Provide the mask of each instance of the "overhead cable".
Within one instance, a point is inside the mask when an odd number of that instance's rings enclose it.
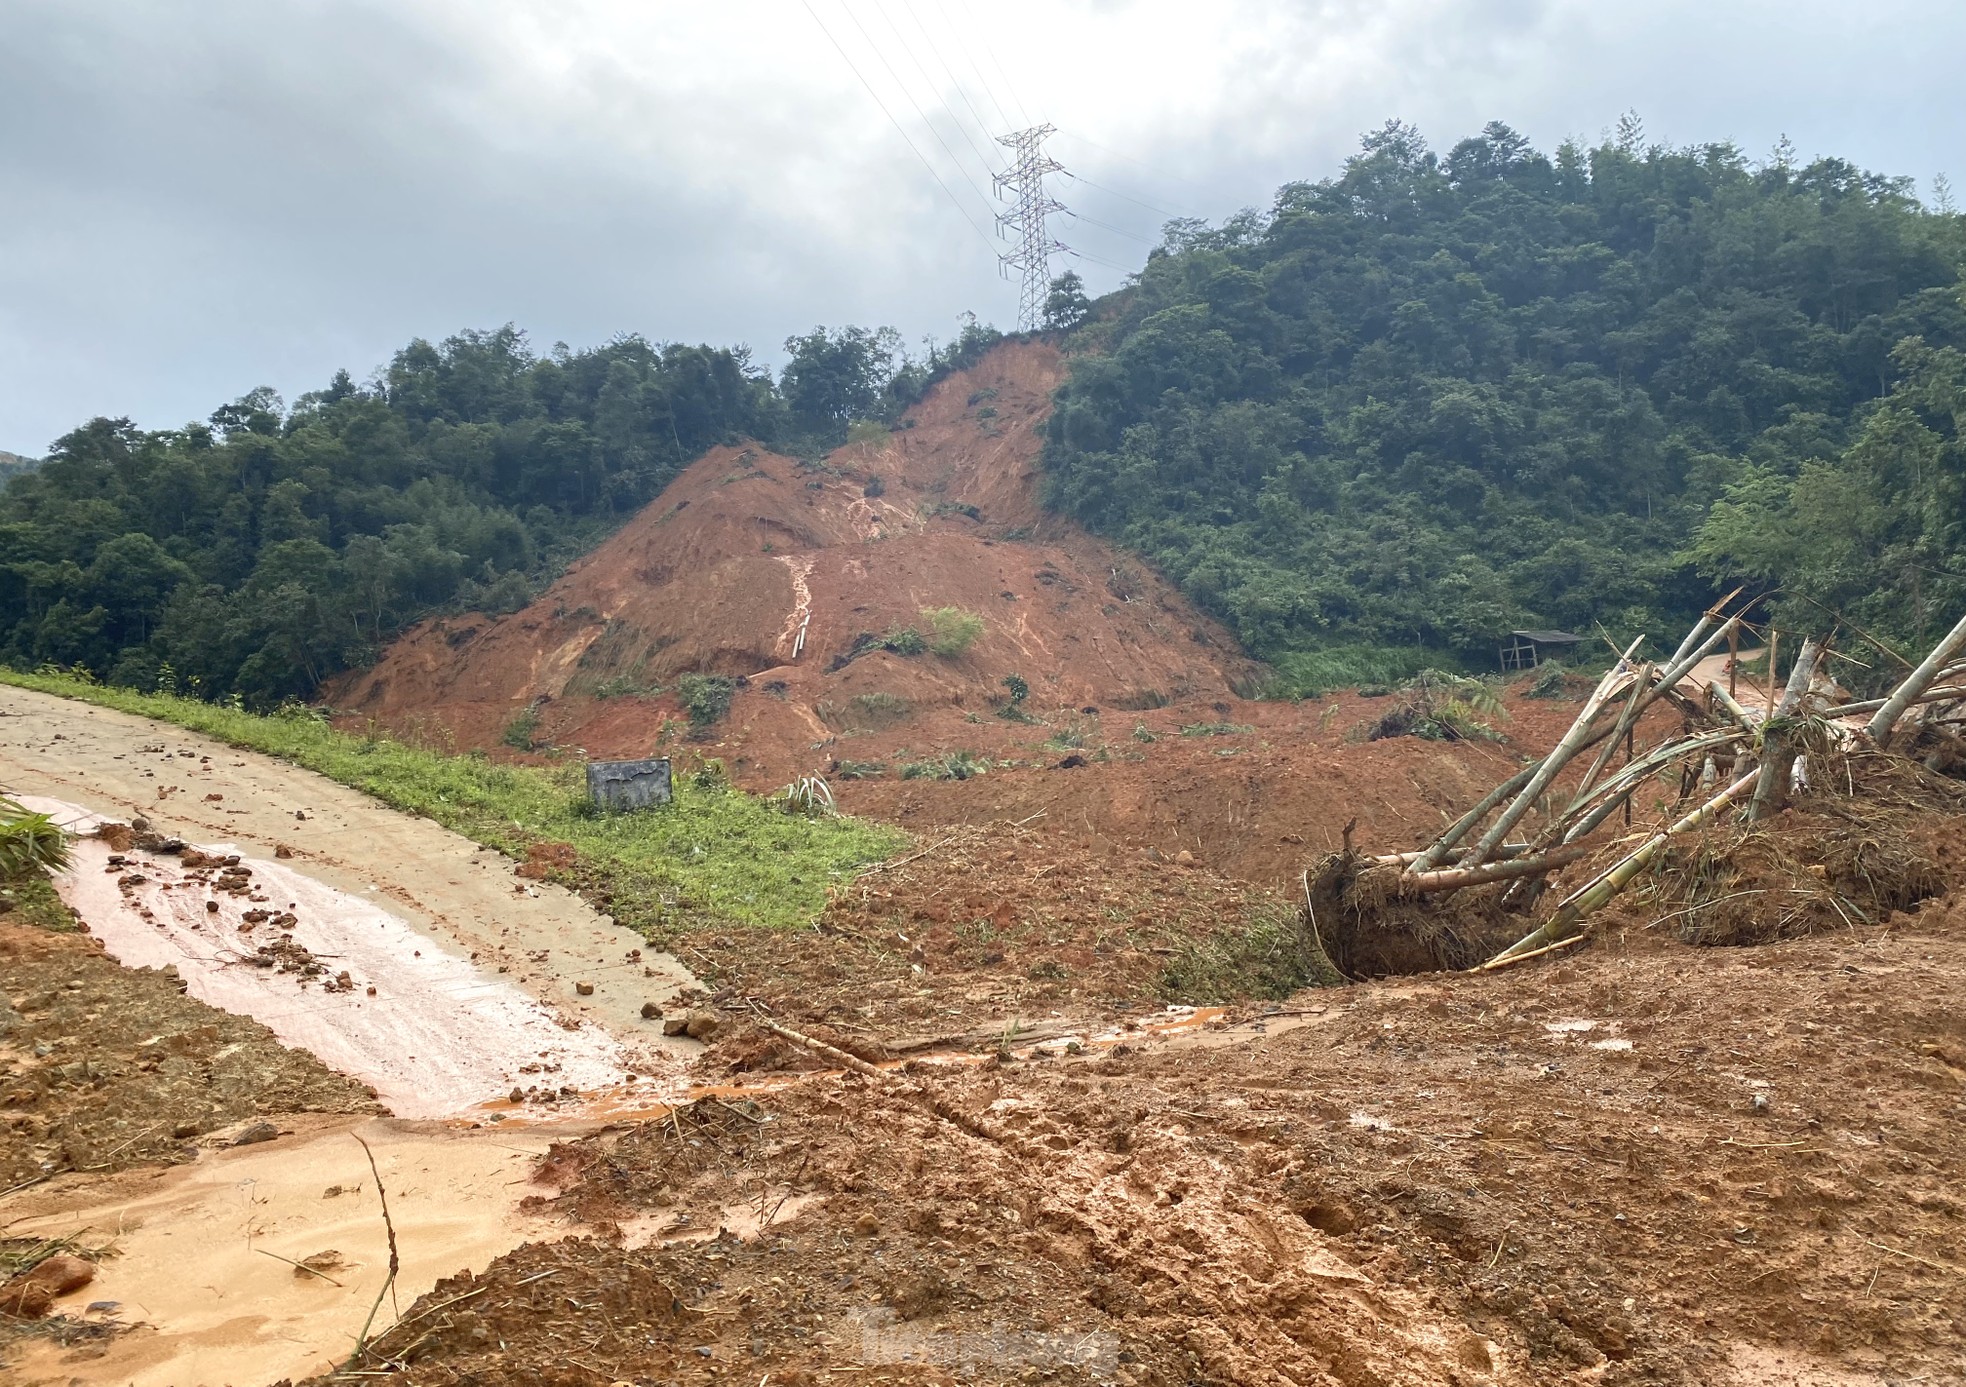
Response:
[[[884,52],[867,31],[846,1],[841,0],[841,8],[875,54],[936,141],[943,148],[966,182],[982,201],[987,211],[994,219],[995,207],[987,193],[978,188],[966,168],[895,71]]]
[[[1067,171],[1065,176],[1106,193],[1170,217],[1179,217],[1185,215],[1120,191],[1097,182],[1078,174]]]
[[[977,129],[983,133],[987,139],[992,138],[989,124],[971,100],[969,95],[924,24],[916,9],[905,3],[901,6],[922,36],[930,51],[969,111]]]
[[[931,95],[951,117],[981,165],[986,176],[994,176],[999,170],[990,154],[978,145],[967,126],[952,107],[935,95],[937,89],[935,81],[916,54],[914,48],[889,15],[883,0],[874,0],[875,7],[922,78]]]
[[[1027,126],[1032,123],[1012,82],[989,42],[986,28],[976,22],[967,0],[957,0],[977,32],[980,44],[1001,78],[1013,105],[1017,108],[1021,123]]]
[[[1152,239],[1118,226],[1100,220],[1070,209],[1066,209],[1066,214],[1077,220],[1127,238],[1151,245],[1155,243]]]
[[[801,0],[806,10],[859,80],[920,162],[994,256],[997,248],[960,200],[915,143],[819,16],[808,0]]]
[[[950,20],[945,10],[942,17],[963,59],[997,115],[1004,131],[1008,131],[1015,125],[997,98],[989,81],[960,32]]]

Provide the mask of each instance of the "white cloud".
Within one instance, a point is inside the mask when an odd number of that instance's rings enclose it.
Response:
[[[1732,137],[1756,153],[1786,130],[1800,147],[1928,181],[1962,145],[1966,122],[1948,59],[1966,38],[1966,10],[1933,2],[1607,5],[1594,0],[1212,0],[782,0],[729,0],[715,7],[633,0],[14,0],[0,18],[0,447],[31,452],[96,412],[174,425],[264,382],[295,395],[346,364],[360,376],[411,337],[515,320],[541,341],[595,342],[624,329],[663,339],[748,341],[764,352],[816,322],[882,323],[947,336],[966,307],[1003,323],[1015,300],[973,227],[994,211],[979,157],[1006,117],[1056,122],[1055,153],[1085,179],[1058,188],[1091,222],[1060,220],[1061,236],[1102,260],[1135,265],[1166,211],[1216,216],[1268,201],[1279,182],[1330,174],[1364,131],[1395,114],[1418,123],[1441,148],[1499,117],[1547,148],[1568,134],[1593,138],[1629,106],[1673,142]],[[952,206],[813,18],[815,11],[956,196]],[[1087,264],[1095,288],[1118,282],[1120,269]]]

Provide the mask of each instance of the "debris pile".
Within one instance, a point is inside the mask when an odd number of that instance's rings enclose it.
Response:
[[[1833,638],[1804,639],[1780,688],[1774,680],[1780,632],[1768,629],[1766,649],[1743,654],[1744,614],[1724,615],[1733,594],[1703,616],[1665,661],[1635,661],[1636,640],[1600,679],[1554,750],[1519,769],[1418,850],[1368,857],[1346,850],[1322,858],[1302,876],[1305,918],[1339,970],[1351,975],[1500,967],[1582,943],[1603,907],[1642,879],[1661,915],[1689,943],[1753,943],[1872,922],[1940,891],[1940,873],[1909,832],[1922,814],[1961,808],[1966,791],[1940,774],[1966,760],[1955,717],[1966,704],[1965,618],[1884,697],[1851,702],[1827,672]],[[1680,728],[1648,748],[1638,745],[1638,730],[1655,704],[1678,710]],[[1769,673],[1758,692],[1742,688],[1741,672],[1758,659]],[[1553,884],[1572,869],[1589,874],[1546,906]],[[1660,811],[1653,828],[1632,827],[1644,796]]]

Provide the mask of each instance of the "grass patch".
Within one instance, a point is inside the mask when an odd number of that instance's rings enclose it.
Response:
[[[1361,644],[1334,646],[1280,654],[1270,661],[1276,676],[1262,685],[1265,698],[1313,697],[1334,689],[1371,685],[1399,686],[1427,668],[1457,671],[1461,664],[1448,652],[1420,647],[1391,647]]]
[[[730,708],[736,688],[735,680],[728,676],[698,673],[684,673],[677,682],[679,699],[694,729],[701,732],[723,718]]]
[[[529,706],[514,716],[502,730],[500,741],[508,747],[524,752],[534,751],[536,744],[535,739],[540,717],[537,706]]]
[[[1238,735],[1251,733],[1254,728],[1250,725],[1222,722],[1218,723],[1198,723],[1183,725],[1179,728],[1180,735],[1185,737]]]
[[[943,658],[956,658],[965,653],[983,633],[985,624],[981,616],[956,607],[922,609],[921,615],[928,626],[927,646],[930,652]]]
[[[595,814],[584,792],[584,766],[574,761],[543,768],[497,765],[475,755],[449,756],[379,736],[359,737],[337,732],[308,710],[265,716],[192,699],[89,684],[68,676],[0,671],[0,681],[174,724],[233,745],[286,759],[407,812],[421,814],[465,836],[519,858],[531,843],[568,843],[579,860],[578,882],[618,919],[655,940],[689,924],[721,920],[774,928],[794,927],[814,920],[826,904],[827,887],[898,851],[908,840],[896,830],[845,817],[806,818],[788,815],[769,802],[723,788],[713,777],[676,776],[674,802],[664,809],[632,814]]]
[[[74,933],[78,927],[74,916],[60,899],[51,881],[44,873],[36,872],[0,888],[0,899],[8,903],[10,908],[5,918],[11,921],[61,933]]]
[[[1250,914],[1236,929],[1191,943],[1163,969],[1159,987],[1168,1000],[1195,1005],[1223,1004],[1253,998],[1279,1000],[1307,986],[1335,986],[1344,981],[1308,928],[1301,912],[1268,910]]]
[[[970,779],[987,771],[990,762],[969,751],[956,751],[920,762],[904,763],[900,768],[901,779],[924,779],[945,781]]]

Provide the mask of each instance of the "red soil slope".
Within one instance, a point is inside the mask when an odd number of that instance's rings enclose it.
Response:
[[[1042,509],[1036,494],[1041,427],[1063,362],[1049,345],[1017,342],[939,384],[884,443],[851,445],[812,465],[750,447],[717,448],[689,468],[651,505],[522,613],[434,620],[406,634],[374,668],[330,688],[326,701],[344,713],[450,744],[499,749],[502,730],[527,707],[538,710],[537,740],[603,757],[719,757],[742,788],[767,793],[811,772],[827,776],[844,808],[922,830],[1044,813],[1039,826],[1095,851],[1187,852],[1218,869],[1270,884],[1295,875],[1307,853],[1336,846],[1344,824],[1356,815],[1361,846],[1405,847],[1510,771],[1519,750],[1542,751],[1575,713],[1569,704],[1511,699],[1505,744],[1446,746],[1409,739],[1360,745],[1356,730],[1386,705],[1350,695],[1299,705],[1245,701],[1232,690],[1256,671],[1230,638],[1145,565]],[[922,608],[959,607],[984,618],[984,634],[959,657],[877,651],[846,661],[859,638],[922,623]],[[728,717],[692,741],[674,686],[690,670],[744,677]],[[972,752],[989,770],[974,780],[902,779],[903,767],[957,751]],[[1009,674],[1030,683],[1025,722],[999,716]]]
[[[328,691],[332,706],[399,726],[434,719],[465,744],[492,744],[516,713],[542,699],[542,735],[600,756],[648,754],[662,740],[665,720],[680,716],[675,698],[636,695],[691,670],[748,677],[733,714],[747,762],[783,778],[826,763],[811,745],[835,735],[972,712],[989,715],[1012,672],[1030,681],[1033,706],[1157,706],[1169,701],[1229,699],[1231,682],[1249,669],[1231,639],[1145,566],[1042,510],[1035,491],[1040,428],[1062,365],[1055,349],[1021,342],[938,384],[885,443],[851,445],[812,465],[752,447],[720,447],[696,461],[645,510],[523,612],[502,618],[475,616],[426,622],[393,645],[378,665]],[[984,634],[958,658],[875,652],[841,665],[859,637],[922,623],[923,608],[958,607],[984,618]]]

